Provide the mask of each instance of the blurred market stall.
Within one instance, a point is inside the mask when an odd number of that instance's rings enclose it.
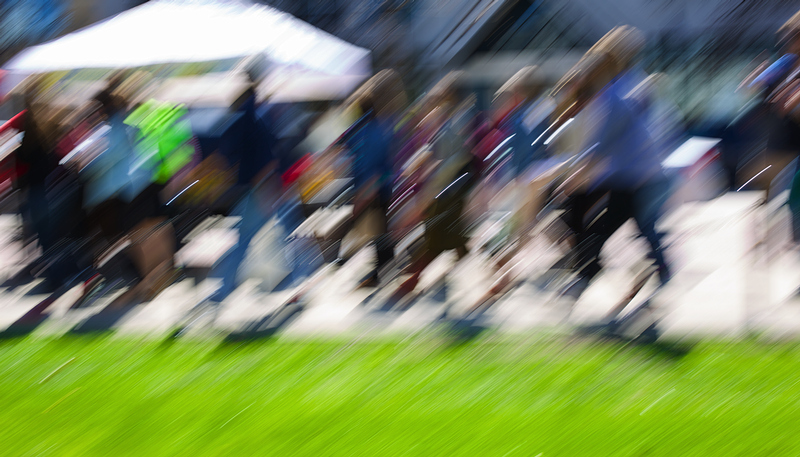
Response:
[[[132,9],[106,20],[53,41],[24,50],[6,64],[0,86],[0,95],[6,95],[29,75],[85,69],[104,69],[137,68],[196,62],[210,62],[212,70],[230,70],[241,66],[243,60],[248,60],[251,71],[253,59],[264,59],[259,69],[265,79],[265,90],[275,94],[285,87],[288,95],[281,96],[283,102],[292,97],[308,98],[307,92],[298,89],[298,81],[307,80],[313,82],[315,96],[339,98],[344,96],[371,73],[370,52],[343,41],[281,11],[245,0],[157,0]]]

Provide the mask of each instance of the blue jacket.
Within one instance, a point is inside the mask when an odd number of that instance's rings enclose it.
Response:
[[[599,116],[598,125],[587,145],[593,154],[605,163],[593,186],[598,187],[624,190],[637,188],[662,172],[658,155],[654,149],[654,144],[648,129],[647,116],[642,105],[633,100],[626,98],[632,84],[633,73],[629,72],[623,74],[607,86],[596,98],[597,108],[594,112]]]
[[[379,188],[391,188],[391,183],[393,172],[393,167],[394,135],[391,123],[379,120],[370,113],[355,123],[353,128],[347,134],[345,144],[353,160],[354,185],[357,190],[362,188],[371,179],[376,177]]]

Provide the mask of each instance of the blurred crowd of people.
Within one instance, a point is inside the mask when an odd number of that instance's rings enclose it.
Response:
[[[660,164],[680,139],[680,125],[670,125],[656,110],[658,77],[646,75],[636,62],[644,43],[642,32],[630,27],[617,27],[602,39],[552,90],[535,65],[521,70],[499,89],[488,112],[479,112],[474,96],[464,92],[460,72],[449,73],[412,107],[401,111],[398,101],[404,99],[398,75],[388,71],[377,75],[355,102],[364,112],[347,147],[355,161],[356,188],[355,219],[363,217],[368,206],[380,214],[377,268],[386,265],[391,249],[384,249],[387,237],[393,243],[417,224],[424,225],[424,239],[402,271],[408,274],[388,300],[387,309],[410,303],[405,297],[417,288],[421,272],[440,254],[453,249],[460,259],[468,254],[468,233],[489,209],[487,203],[500,191],[514,193],[506,239],[490,261],[499,278],[476,309],[514,282],[508,262],[523,251],[544,212],[557,207],[567,232],[562,233],[569,251],[563,263],[578,274],[560,294],[577,300],[600,270],[600,253],[606,241],[629,219],[633,219],[649,244],[661,285],[670,280],[670,268],[656,224],[670,190],[670,183]],[[391,170],[396,170],[394,204],[388,204],[392,189],[386,185]],[[379,280],[376,272],[363,283],[374,286]]]
[[[187,119],[187,107],[141,97],[142,72],[119,72],[84,108],[67,113],[44,104],[42,80],[32,79],[25,88],[25,110],[2,127],[25,133],[13,156],[14,187],[23,197],[24,237],[36,237],[43,255],[5,283],[11,288],[41,277],[40,291],[55,293],[84,282],[84,297],[126,286],[118,304],[123,306],[152,298],[180,276],[174,258],[187,233],[212,212],[237,216],[238,243],[210,269],[223,283],[209,301],[222,302],[241,284],[240,270],[252,241],[270,220],[277,220],[284,234],[292,234],[311,218],[305,208],[337,179],[351,180],[349,200],[331,198],[324,205],[344,204],[349,216],[337,224],[339,237],[360,240],[357,249],[372,241],[376,252],[375,267],[359,282],[360,288],[393,285],[385,309],[404,309],[418,291],[422,272],[440,255],[451,250],[462,260],[474,249],[482,249],[496,281],[472,310],[481,310],[518,280],[514,266],[533,238],[544,237],[563,248],[564,255],[554,268],[571,272],[570,280],[560,283],[560,296],[575,302],[601,271],[601,252],[608,239],[631,219],[648,245],[652,269],[660,285],[668,284],[674,272],[658,223],[674,185],[661,163],[685,139],[683,127],[659,89],[666,75],[646,73],[637,59],[645,44],[644,34],[631,26],[620,26],[607,33],[559,82],[548,81],[534,63],[518,72],[494,94],[490,109],[480,110],[460,71],[447,74],[419,99],[409,102],[400,73],[388,69],[377,73],[342,104],[306,125],[291,146],[281,143],[280,127],[293,112],[275,108],[263,117],[256,77],[230,110],[240,115],[239,139],[234,156],[202,149]],[[750,75],[742,87],[761,91],[770,123],[770,147],[797,155],[798,56],[800,22],[795,16],[779,31],[784,56]],[[322,248],[302,245],[287,235],[278,244],[289,260],[291,284],[298,285],[320,262]],[[500,241],[477,246],[469,240],[474,230],[497,206],[502,195],[507,213]],[[800,178],[792,184],[791,209],[800,216]],[[539,225],[552,214],[562,231],[543,231]],[[341,246],[332,260],[345,263],[355,250]],[[425,230],[415,243],[400,243],[421,227]],[[313,249],[315,259],[299,261]],[[348,125],[341,135],[335,126]]]

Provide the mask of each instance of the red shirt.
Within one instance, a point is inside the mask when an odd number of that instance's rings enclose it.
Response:
[[[20,131],[24,130],[24,118],[26,111],[22,111],[3,124],[0,128],[0,134],[12,129]]]
[[[15,162],[15,169],[9,169],[8,167],[9,163],[13,160],[14,154],[10,154],[0,161],[0,182],[18,177],[23,175],[27,172],[28,166],[25,164],[18,161]],[[0,134],[12,130],[24,131],[24,124],[26,111],[22,111],[0,126]]]

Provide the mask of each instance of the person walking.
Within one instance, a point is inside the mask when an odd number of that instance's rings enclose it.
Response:
[[[377,235],[375,242],[377,254],[377,261],[375,267],[360,283],[360,287],[377,287],[379,283],[379,272],[394,258],[394,243],[390,234],[388,216],[392,195],[392,186],[394,175],[394,159],[398,146],[395,132],[398,116],[406,103],[406,99],[402,81],[395,70],[384,70],[373,77],[359,90],[360,94],[357,98],[356,103],[362,115],[345,135],[344,144],[352,161],[352,169],[355,189],[353,218],[355,225],[362,218],[375,216]]]
[[[671,272],[665,258],[661,233],[654,228],[668,191],[668,182],[662,171],[659,158],[648,128],[644,103],[633,96],[632,91],[642,81],[641,74],[635,66],[635,58],[644,45],[643,35],[635,28],[624,26],[613,30],[590,51],[580,66],[582,77],[579,90],[587,103],[580,115],[587,117],[585,137],[587,141],[582,149],[584,173],[578,173],[567,187],[577,188],[584,187],[589,194],[608,194],[608,202],[604,212],[583,227],[577,237],[577,279],[564,290],[562,294],[577,300],[592,280],[601,270],[600,253],[606,241],[629,219],[634,219],[641,233],[650,245],[651,252],[662,286],[670,280]]]

